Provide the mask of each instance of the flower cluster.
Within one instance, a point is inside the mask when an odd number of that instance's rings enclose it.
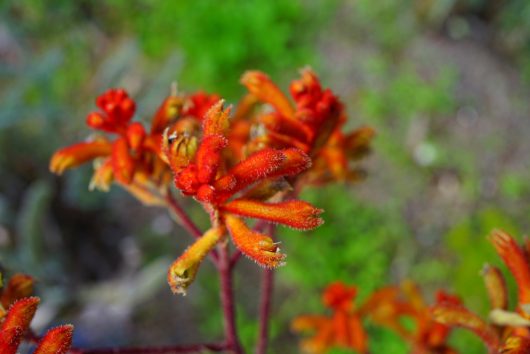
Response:
[[[324,353],[329,349],[333,347],[337,347],[353,349],[361,353],[367,353],[367,336],[362,326],[360,310],[355,309],[353,303],[358,290],[354,287],[350,287],[340,282],[336,282],[329,285],[325,290],[322,299],[323,304],[332,311],[331,316],[317,315],[305,315],[295,318],[292,322],[291,326],[294,332],[312,332],[312,337],[305,339],[301,342],[301,348],[304,352],[316,354]]]
[[[39,302],[39,298],[30,296],[33,288],[33,279],[27,275],[17,274],[11,278],[6,286],[1,289],[0,296],[0,352],[3,354],[16,354],[19,347],[23,339],[29,335],[30,328],[30,323],[37,309]],[[69,325],[64,325],[50,329],[40,340],[33,354],[66,354],[70,347],[72,339],[73,330],[73,326]]]
[[[429,307],[425,301],[417,285],[409,281],[404,281],[400,287],[393,286],[385,287],[373,293],[360,310],[361,314],[371,319],[374,323],[391,329],[409,343],[412,353],[419,354],[445,354],[456,353],[454,349],[447,345],[447,341],[451,328],[433,320]],[[442,305],[458,306],[461,302],[459,298],[439,290],[436,294],[435,306]],[[402,323],[405,317],[415,323],[412,330]]]
[[[355,287],[349,287],[340,282],[333,283],[326,288],[323,297],[323,303],[332,310],[332,316],[299,316],[292,323],[292,329],[297,332],[313,331],[313,336],[301,342],[301,347],[304,352],[317,354],[324,353],[334,347],[350,348],[362,353],[368,352],[368,337],[362,325],[363,319],[368,319],[374,324],[388,328],[394,331],[410,344],[411,353],[418,354],[446,354],[457,353],[446,342],[451,330],[450,326],[434,321],[429,307],[425,302],[418,287],[413,283],[408,281],[403,283],[401,287],[395,286],[384,287],[371,294],[365,302],[354,309],[353,302],[357,292]],[[436,298],[436,305],[446,304],[457,305],[461,303],[459,299],[442,291],[438,291]],[[415,323],[412,329],[403,322],[404,317]]]
[[[322,88],[318,78],[310,69],[302,71],[302,77],[291,84],[292,103],[265,74],[258,72],[246,72],[241,81],[250,90],[233,111],[231,107],[226,108],[219,96],[200,92],[190,95],[172,93],[162,104],[154,116],[149,132],[138,122],[132,121],[136,105],[123,89],[110,90],[95,100],[100,111],[88,114],[87,123],[91,128],[110,134],[113,138],[98,136],[88,141],[61,149],[51,158],[50,169],[59,175],[66,169],[95,159],[96,168],[91,186],[106,191],[113,180],[147,204],[166,205],[171,182],[183,195],[194,197],[210,215],[211,228],[191,246],[172,264],[168,272],[168,281],[173,291],[183,293],[192,281],[203,258],[229,234],[233,243],[239,251],[262,266],[271,268],[283,265],[285,257],[272,237],[262,232],[266,223],[282,224],[300,230],[310,230],[324,222],[319,216],[322,210],[296,198],[301,187],[310,183],[322,183],[334,180],[357,180],[363,173],[353,164],[368,151],[373,129],[365,127],[348,134],[342,133],[341,128],[345,121],[344,107],[331,90]],[[257,219],[253,227],[248,225],[244,218]]]
[[[505,279],[498,268],[486,265],[482,272],[492,308],[489,318],[491,323],[488,323],[462,305],[458,304],[442,304],[434,306],[431,311],[435,320],[448,326],[465,328],[476,334],[485,343],[489,353],[519,354],[530,352],[530,269],[528,256],[530,252],[530,245],[527,241],[523,246],[519,246],[512,236],[500,230],[494,230],[489,238],[497,252],[514,277],[518,288],[517,306],[514,312],[508,310],[508,292]]]

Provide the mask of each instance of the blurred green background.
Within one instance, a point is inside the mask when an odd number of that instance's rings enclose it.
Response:
[[[485,262],[501,264],[485,237],[493,227],[502,227],[518,236],[529,230],[530,194],[530,104],[530,3],[525,0],[392,0],[272,1],[268,0],[184,1],[126,0],[109,1],[7,0],[0,2],[0,248],[1,264],[8,273],[23,271],[38,277],[38,292],[44,300],[34,324],[40,329],[56,322],[70,321],[77,326],[75,344],[85,346],[187,343],[222,337],[216,275],[211,264],[204,264],[187,298],[172,296],[165,282],[166,267],[191,241],[163,210],[145,208],[117,187],[107,194],[87,191],[91,168],[87,166],[58,178],[48,173],[48,160],[54,150],[89,135],[84,116],[93,109],[95,97],[109,87],[124,86],[138,101],[140,119],[148,119],[176,79],[184,92],[202,89],[217,92],[233,103],[244,91],[237,81],[246,68],[265,70],[284,90],[302,66],[311,65],[320,75],[324,85],[336,90],[348,108],[350,129],[366,123],[378,131],[373,154],[364,164],[370,175],[361,185],[308,189],[303,196],[326,210],[326,225],[310,233],[300,233],[282,228],[280,236],[289,264],[277,271],[271,353],[296,353],[297,339],[288,329],[289,320],[300,313],[321,313],[320,292],[327,283],[339,279],[359,287],[360,301],[381,285],[412,279],[420,284],[428,300],[439,287],[461,294],[468,306],[486,317],[488,306],[479,271]],[[239,264],[236,278],[239,324],[245,346],[250,348],[255,338],[260,269],[245,259]],[[406,345],[391,332],[370,326],[372,353],[406,353]],[[479,340],[459,331],[450,338],[463,353],[483,353]],[[190,201],[184,201],[198,221],[204,221],[203,212]]]

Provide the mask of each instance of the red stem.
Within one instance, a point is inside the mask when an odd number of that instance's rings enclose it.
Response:
[[[234,298],[232,278],[232,268],[230,262],[230,257],[228,247],[228,243],[224,243],[219,246],[219,256],[218,267],[220,278],[221,302],[224,316],[223,316],[225,332],[225,337],[227,345],[227,349],[231,350],[235,354],[242,354],[243,350],[239,342],[235,318],[235,309],[233,300]]]
[[[72,349],[68,352],[71,354],[169,354],[192,353],[202,353],[206,350],[214,352],[220,352],[226,349],[228,347],[223,344],[212,343],[210,344],[197,344],[185,346],[156,347],[152,348],[112,348],[90,349]]]
[[[195,238],[200,238],[204,234],[190,218],[186,212],[180,205],[173,195],[170,189],[165,193],[165,199],[170,209],[177,217],[180,222],[180,225],[190,234]],[[216,250],[212,250],[210,254],[215,264],[218,259],[218,254]]]
[[[256,348],[256,354],[266,354],[268,345],[269,325],[273,290],[274,274],[274,269],[265,269],[262,274],[261,287],[261,296],[259,308],[259,330]],[[269,231],[271,238],[274,238],[276,227],[272,223],[269,227]]]
[[[174,197],[171,191],[169,189],[165,195],[165,199],[172,212],[177,216],[180,223],[190,234],[196,238],[200,238],[203,233],[190,218]]]
[[[256,349],[256,354],[265,354],[267,351],[268,341],[269,323],[271,308],[272,296],[273,290],[274,270],[270,269],[265,269],[262,276],[261,290],[262,296],[260,301],[259,310],[259,331]]]

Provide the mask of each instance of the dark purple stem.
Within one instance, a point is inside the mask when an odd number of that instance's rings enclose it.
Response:
[[[190,218],[184,209],[183,209],[175,198],[170,190],[168,190],[165,195],[165,199],[170,210],[175,214],[180,222],[181,226],[191,235],[195,238],[200,238],[204,234]],[[210,254],[215,264],[218,259],[218,254],[216,250],[212,250]]]
[[[232,274],[232,268],[230,262],[230,256],[228,247],[228,243],[224,243],[219,246],[219,255],[218,268],[220,276],[221,304],[222,304],[225,334],[226,348],[236,354],[242,354],[243,350],[239,342],[235,318],[234,295],[233,291]]]
[[[269,323],[271,310],[274,276],[274,269],[265,269],[262,274],[261,289],[261,296],[259,308],[259,330],[256,348],[256,354],[266,354],[267,350],[269,333]],[[275,225],[270,224],[269,228],[270,235],[273,240],[276,229]]]
[[[68,352],[71,354],[169,354],[192,353],[201,353],[207,350],[214,352],[220,352],[228,348],[223,344],[212,343],[210,344],[197,344],[185,346],[171,346],[165,347],[143,348],[111,348],[89,349],[72,349]]]

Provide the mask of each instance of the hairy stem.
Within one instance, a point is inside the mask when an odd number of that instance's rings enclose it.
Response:
[[[218,268],[220,276],[221,301],[223,312],[226,346],[231,351],[236,354],[242,354],[243,350],[240,344],[236,325],[235,316],[234,295],[232,279],[232,268],[230,262],[230,257],[227,243],[224,243],[219,246],[219,255]]]
[[[259,329],[256,350],[256,354],[265,354],[267,351],[269,332],[269,325],[273,290],[274,274],[274,269],[264,269],[261,282],[261,297],[259,307]],[[271,224],[269,228],[270,236],[274,238],[276,227]]]
[[[213,343],[208,344],[197,344],[185,346],[172,346],[164,347],[142,348],[112,348],[90,349],[72,349],[68,352],[71,354],[170,354],[193,353],[202,353],[207,350],[214,352],[220,352],[225,350],[227,346],[223,344]]]

